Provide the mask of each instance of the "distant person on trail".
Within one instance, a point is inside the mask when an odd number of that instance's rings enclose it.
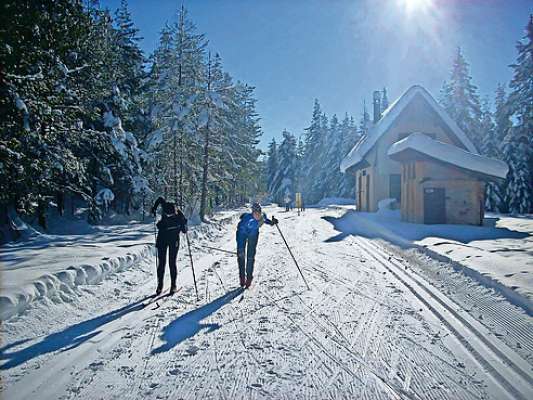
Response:
[[[181,210],[177,209],[174,203],[170,202],[166,202],[164,198],[158,197],[151,211],[155,218],[158,206],[162,204],[162,217],[157,224],[158,231],[156,241],[156,246],[158,254],[157,279],[157,283],[156,295],[160,295],[163,288],[167,250],[168,248],[170,274],[171,278],[171,285],[169,294],[176,293],[176,286],[177,270],[176,263],[179,246],[179,236],[180,232],[187,233],[187,220]]]
[[[285,207],[286,208],[286,212],[289,212],[290,210],[291,203],[291,199],[289,195],[287,194],[284,199]]]
[[[264,222],[270,225],[276,225],[279,221],[273,216],[271,220],[267,218],[266,214],[262,213],[261,205],[255,202],[252,206],[252,212],[241,215],[236,234],[238,262],[240,282],[241,287],[249,288],[253,279],[254,262],[259,233],[259,229]]]

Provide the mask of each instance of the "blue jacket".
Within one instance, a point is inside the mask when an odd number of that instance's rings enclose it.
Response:
[[[258,236],[260,226],[264,223],[269,225],[273,225],[272,221],[263,213],[259,221],[255,219],[251,213],[246,213],[241,215],[239,223],[237,227],[237,247],[240,249],[244,248],[244,244],[247,238],[254,236]]]

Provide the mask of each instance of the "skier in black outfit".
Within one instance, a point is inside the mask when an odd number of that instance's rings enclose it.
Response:
[[[179,246],[179,236],[180,232],[187,233],[187,220],[181,211],[177,209],[174,203],[170,202],[166,202],[164,198],[159,197],[152,208],[152,213],[155,217],[158,206],[162,205],[163,212],[162,217],[157,224],[158,233],[156,240],[156,246],[158,253],[157,277],[158,283],[156,293],[158,295],[162,292],[165,270],[167,248],[169,255],[169,265],[171,280],[170,294],[176,293],[176,285],[177,271],[176,262]]]

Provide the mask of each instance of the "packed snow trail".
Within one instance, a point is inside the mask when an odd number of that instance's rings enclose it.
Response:
[[[43,304],[6,323],[0,355],[3,391],[6,399],[23,399],[31,396],[46,399],[102,398],[139,399],[144,398],[177,399],[213,398],[220,399],[263,398],[267,399],[348,398],[379,399],[533,399],[531,348],[531,319],[514,310],[521,319],[520,325],[506,324],[513,338],[522,338],[522,351],[518,353],[443,294],[446,288],[432,286],[404,259],[399,259],[374,240],[338,233],[328,219],[341,216],[342,210],[331,209],[309,209],[299,217],[294,213],[276,213],[282,230],[311,288],[307,290],[277,230],[266,225],[262,229],[257,251],[254,283],[247,292],[237,287],[238,276],[235,256],[203,248],[202,244],[230,251],[235,249],[235,218],[216,236],[192,244],[200,301],[196,302],[187,252],[183,243],[180,251],[178,284],[182,289],[174,296],[146,303],[155,288],[155,272],[152,258],[106,282],[88,288],[79,304]]]

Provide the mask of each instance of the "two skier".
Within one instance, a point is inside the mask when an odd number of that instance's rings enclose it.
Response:
[[[274,216],[269,220],[264,212],[263,214],[260,203],[254,203],[252,206],[252,212],[242,214],[238,223],[236,235],[238,263],[239,270],[240,286],[248,288],[253,280],[253,275],[255,256],[259,235],[259,229],[263,223],[270,225],[275,225],[279,222]]]
[[[164,278],[167,252],[168,256],[171,281],[170,294],[176,293],[177,268],[176,263],[179,247],[179,236],[180,232],[187,233],[187,220],[181,210],[177,209],[175,204],[171,202],[167,202],[162,197],[158,197],[151,211],[155,217],[158,206],[162,205],[162,217],[156,225],[158,230],[156,241],[156,245],[158,257],[157,274],[157,283],[156,295],[160,295],[162,291]]]
[[[181,211],[171,202],[167,202],[160,196],[152,208],[151,212],[155,217],[158,206],[162,206],[162,217],[156,225],[157,229],[156,245],[158,257],[157,274],[157,283],[156,295],[160,295],[163,288],[167,251],[168,255],[171,283],[170,294],[176,293],[177,268],[176,264],[179,246],[179,233],[187,233],[187,220]],[[278,220],[274,216],[270,220],[262,211],[260,203],[253,203],[251,213],[245,213],[240,216],[240,221],[237,226],[236,236],[240,286],[248,288],[252,282],[256,249],[259,236],[259,228],[265,223],[272,226],[277,224]]]

